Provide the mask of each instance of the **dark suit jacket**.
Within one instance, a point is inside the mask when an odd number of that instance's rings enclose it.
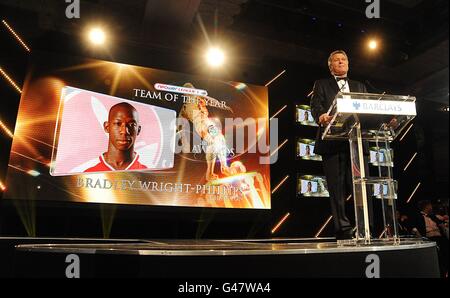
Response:
[[[332,78],[319,80],[315,82],[313,94],[311,101],[311,107],[312,115],[317,123],[319,123],[319,117],[323,114],[327,113],[336,96],[339,91],[338,85],[334,77],[330,77]],[[325,127],[320,126],[317,132],[316,141],[314,151],[315,154],[323,155],[334,154],[334,153],[348,151],[348,142],[342,141],[323,141],[321,137]],[[349,80],[349,86],[351,92],[367,93],[366,85],[357,81]]]

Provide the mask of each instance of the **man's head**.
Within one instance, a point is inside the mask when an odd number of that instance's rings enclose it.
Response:
[[[141,130],[141,126],[139,124],[139,118],[137,110],[131,105],[127,103],[123,102],[115,105],[110,109],[108,117],[108,121],[104,122],[104,128],[105,132],[109,134],[109,143],[113,146],[118,150],[122,151],[126,151],[133,150],[136,138],[139,134]]]
[[[349,70],[349,63],[347,54],[342,50],[337,50],[330,54],[328,61],[328,64],[331,74],[337,76],[346,76]]]

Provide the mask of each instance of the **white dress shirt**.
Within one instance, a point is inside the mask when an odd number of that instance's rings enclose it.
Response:
[[[338,87],[341,93],[342,92],[347,92],[345,93],[351,92],[350,89],[348,79],[346,80],[339,80],[337,76],[334,76],[336,80]]]

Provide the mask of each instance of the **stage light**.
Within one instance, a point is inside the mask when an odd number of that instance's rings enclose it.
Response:
[[[414,155],[410,160],[404,169],[404,173],[406,171],[414,160],[418,154],[419,153],[415,153]]]
[[[0,189],[1,191],[5,191],[6,189],[5,185],[0,181]]]
[[[97,27],[93,28],[89,31],[88,36],[90,42],[95,45],[100,45],[104,44],[106,39],[106,35],[104,31],[100,28]]]
[[[316,234],[315,237],[315,238],[319,238],[320,235],[328,224],[330,223],[333,217],[334,216],[330,216],[327,220],[319,230]]]
[[[409,204],[407,203],[411,203],[410,202],[417,191],[421,185],[421,181],[414,190],[410,196],[406,203]]]
[[[378,47],[378,42],[375,40],[370,40],[368,44],[369,49],[373,51],[377,49]]]
[[[7,128],[1,120],[0,121],[0,127],[9,137],[13,138],[13,134],[10,129]]]
[[[280,221],[272,230],[271,233],[274,234],[281,226],[287,219],[290,215],[290,213],[287,213]]]
[[[19,87],[8,75],[0,66],[0,73],[14,88],[20,93],[22,93],[22,91]]]
[[[288,139],[286,139],[282,144],[277,147],[279,148],[277,148],[271,153],[270,157],[271,157],[281,149],[288,141]]]
[[[272,194],[273,194],[288,180],[290,176],[288,175],[273,189]]]
[[[224,53],[221,49],[217,48],[210,48],[206,54],[206,59],[208,64],[212,67],[219,67],[223,65],[225,60],[225,56]]]
[[[317,233],[316,232],[315,238],[319,238],[320,235],[326,227],[331,221],[333,218],[333,216],[330,216],[327,220],[319,230]],[[349,195],[346,200],[346,202],[350,201],[350,200],[352,197],[352,195]]]
[[[274,119],[276,116],[277,116],[283,111],[287,108],[287,105],[284,106],[271,117],[270,120]]]
[[[8,30],[15,38],[25,49],[26,51],[31,52],[30,48],[29,48],[26,44],[20,37],[12,28],[5,20],[2,20],[3,25],[8,29]]]
[[[280,77],[287,71],[285,70],[284,70],[277,75],[271,80],[267,83],[266,82],[265,87],[267,87]]]
[[[447,106],[448,107],[444,107],[443,110],[445,112],[449,112],[449,107]]]
[[[410,125],[409,127],[400,139],[400,142],[403,141],[403,140],[412,128],[414,125],[415,124]]]

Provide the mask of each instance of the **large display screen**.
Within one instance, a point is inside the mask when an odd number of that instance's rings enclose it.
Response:
[[[40,53],[35,54],[24,86],[17,118],[6,183],[5,199],[52,200],[76,202],[196,207],[261,209],[270,209],[270,152],[268,130],[268,87],[211,79],[154,69],[97,60],[89,60]]]

